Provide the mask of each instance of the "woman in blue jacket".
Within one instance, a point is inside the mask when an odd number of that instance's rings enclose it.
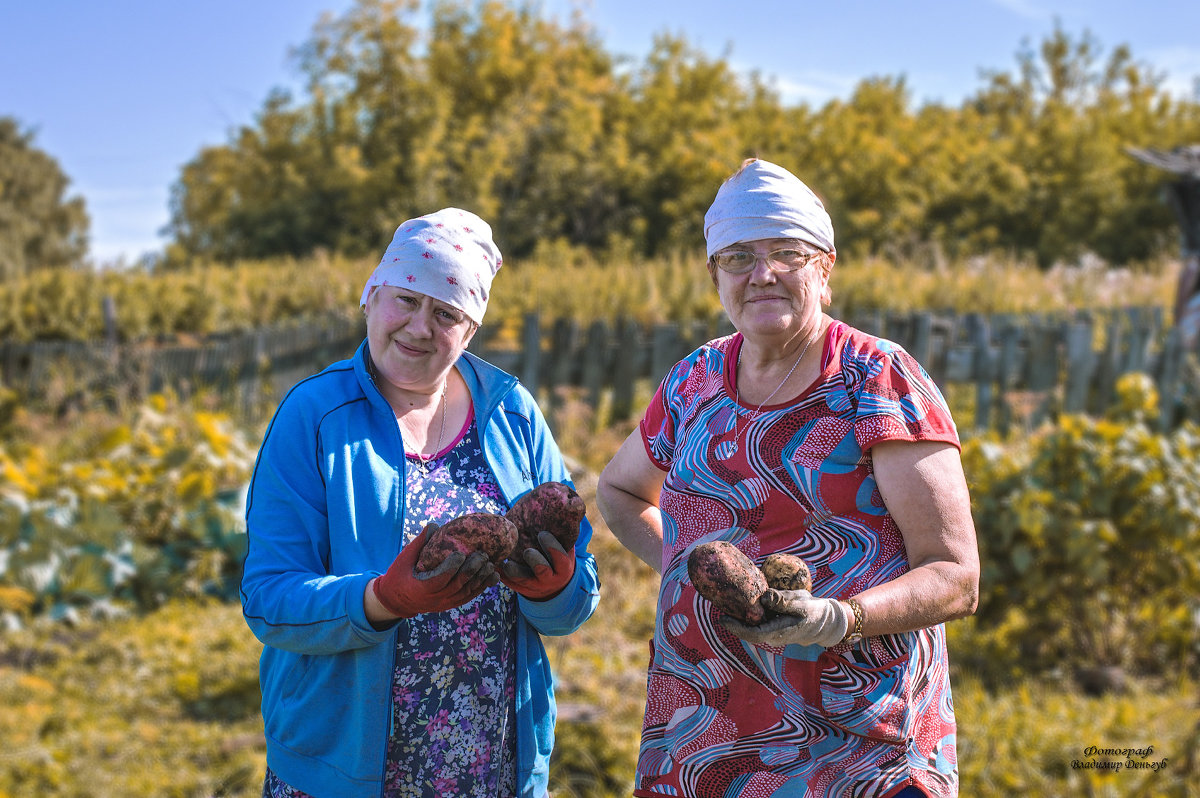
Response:
[[[539,482],[571,480],[536,402],[516,379],[465,351],[485,312],[492,278],[502,263],[487,224],[473,214],[452,208],[402,223],[361,295],[368,336],[354,355],[301,382],[282,400],[261,447],[250,486],[247,513],[249,544],[241,592],[245,618],[264,646],[260,667],[268,767],[263,796],[546,796],[555,718],[552,674],[540,636],[569,634],[591,616],[599,597],[595,563],[587,548],[592,529],[585,518],[575,550],[567,552],[548,534],[497,571],[481,554],[453,556],[427,575],[414,572],[426,523],[444,523],[467,512],[501,513]]]

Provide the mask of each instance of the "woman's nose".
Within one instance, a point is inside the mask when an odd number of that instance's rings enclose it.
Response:
[[[423,306],[412,311],[405,325],[412,334],[417,334],[428,337],[432,335],[433,325],[433,311],[431,307]]]
[[[777,280],[777,275],[766,254],[756,254],[755,264],[750,273],[750,281],[756,284],[771,284]]]

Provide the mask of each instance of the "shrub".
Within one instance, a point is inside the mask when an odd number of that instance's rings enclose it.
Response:
[[[131,607],[150,610],[170,597],[209,594],[230,598],[236,596],[245,541],[240,499],[253,462],[254,449],[226,415],[189,408],[160,395],[139,408],[130,424],[110,420],[99,428],[83,430],[54,452],[41,445],[15,443],[0,447],[0,615],[10,628],[33,614],[72,619],[82,612],[109,614]]]
[[[1200,429],[1190,423],[1165,436],[1152,425],[1158,400],[1145,375],[1128,374],[1119,381],[1120,403],[1106,419],[1068,415],[1024,441],[1005,447],[983,439],[965,444],[963,461],[969,478],[982,562],[981,599],[974,629],[992,636],[972,643],[990,657],[1008,649],[1003,676],[1106,665],[1157,673],[1194,669],[1200,661],[1200,562],[1195,553],[1200,547]],[[986,660],[974,663],[987,670]]]

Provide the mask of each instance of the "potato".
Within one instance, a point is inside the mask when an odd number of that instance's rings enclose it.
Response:
[[[769,587],[778,590],[805,590],[811,592],[812,586],[811,574],[807,565],[804,560],[797,556],[781,552],[770,555],[763,562],[761,570]]]
[[[696,546],[688,557],[688,575],[697,591],[723,612],[750,625],[756,625],[764,619],[766,610],[759,604],[759,599],[768,586],[764,575],[747,556],[731,543],[724,541],[713,541]]]
[[[488,513],[469,513],[456,518],[441,526],[431,523],[425,527],[428,533],[425,544],[419,555],[416,570],[421,573],[434,570],[448,557],[459,551],[467,556],[477,551],[484,553],[491,562],[498,565],[510,555],[517,541],[517,529],[506,517]]]
[[[537,536],[540,531],[549,531],[569,553],[579,537],[580,526],[585,514],[585,502],[569,485],[559,482],[546,482],[538,485],[515,501],[506,516],[516,526],[518,533],[515,550],[518,555],[529,548],[538,548]]]

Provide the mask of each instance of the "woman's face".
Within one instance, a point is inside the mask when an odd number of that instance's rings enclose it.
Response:
[[[381,376],[396,387],[419,392],[430,392],[439,390],[446,376],[467,346],[477,327],[461,310],[426,295],[395,286],[380,286],[372,291],[366,306],[367,335],[371,356]]]
[[[828,278],[833,255],[824,253],[796,271],[788,272],[777,271],[765,260],[768,253],[783,249],[799,249],[803,251],[815,251],[811,245],[789,239],[764,239],[738,243],[721,251],[738,250],[752,252],[759,256],[750,272],[742,274],[731,274],[716,267],[710,258],[708,269],[718,289],[721,302],[735,327],[747,337],[767,337],[793,334],[806,323],[820,315],[822,302],[828,302]]]

